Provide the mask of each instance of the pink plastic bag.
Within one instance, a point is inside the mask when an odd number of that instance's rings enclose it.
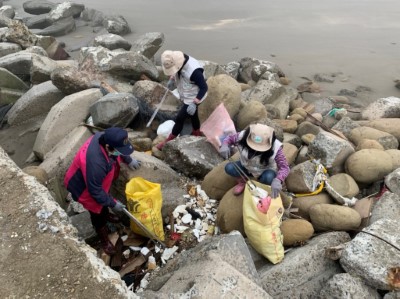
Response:
[[[220,147],[223,139],[228,135],[236,133],[236,130],[233,122],[223,103],[219,104],[213,112],[201,126],[201,130],[206,137],[208,142],[209,142],[218,150]]]

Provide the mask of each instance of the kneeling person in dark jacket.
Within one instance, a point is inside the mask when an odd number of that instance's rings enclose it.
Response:
[[[121,161],[129,165],[130,169],[140,169],[141,162],[129,156],[134,150],[128,139],[127,131],[117,127],[107,128],[104,132],[97,133],[86,141],[78,151],[71,165],[67,171],[64,180],[65,187],[71,194],[73,199],[79,202],[90,212],[92,225],[93,225],[102,243],[103,250],[110,255],[115,254],[115,248],[108,238],[108,233],[106,225],[107,221],[114,222],[119,221],[118,217],[113,214],[109,213],[109,207],[118,212],[122,211],[125,206],[114,198],[109,193],[112,182],[118,177],[120,168]]]

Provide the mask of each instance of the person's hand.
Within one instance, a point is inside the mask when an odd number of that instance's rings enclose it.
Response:
[[[187,113],[192,116],[193,115],[195,114],[197,107],[195,103],[190,103],[187,108]]]
[[[222,144],[222,145],[219,150],[220,155],[225,159],[228,159],[230,155],[230,149],[228,145],[226,144]]]
[[[126,206],[119,201],[116,201],[116,203],[114,207],[112,209],[116,212],[122,212],[125,207],[126,209]]]
[[[196,98],[193,100],[193,103],[198,104],[202,101]]]
[[[133,169],[131,170],[136,170],[140,168],[141,166],[141,161],[137,160],[133,158],[132,157],[132,161],[128,164],[129,168]]]
[[[277,198],[279,194],[282,189],[282,184],[280,180],[276,178],[274,178],[271,184],[271,190],[272,188],[271,197],[273,198]]]

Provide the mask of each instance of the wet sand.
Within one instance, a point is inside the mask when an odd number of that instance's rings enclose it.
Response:
[[[90,8],[94,8],[108,14],[119,14],[125,17],[134,32],[124,37],[128,40],[134,40],[143,33],[159,31],[165,33],[165,43],[161,51],[167,49],[179,49],[199,59],[213,61],[221,64],[247,57],[252,57],[276,62],[292,81],[291,85],[295,87],[305,81],[301,77],[313,78],[315,73],[342,73],[333,84],[322,84],[323,94],[330,95],[337,94],[341,88],[355,89],[359,85],[370,87],[373,91],[359,94],[358,100],[367,103],[381,97],[395,96],[400,97],[400,91],[394,87],[393,79],[400,79],[400,39],[398,34],[399,28],[400,2],[393,0],[376,1],[372,0],[303,0],[258,1],[218,0],[191,1],[183,0],[150,0],[121,0],[115,1],[93,0],[76,1]],[[67,50],[80,45],[84,46],[95,35],[90,27],[81,26],[77,31],[59,39],[67,42]],[[4,3],[21,7],[24,1],[12,0]]]

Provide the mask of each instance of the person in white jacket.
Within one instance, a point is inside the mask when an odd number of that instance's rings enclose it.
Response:
[[[208,87],[204,75],[204,70],[198,60],[180,51],[165,50],[161,56],[161,60],[163,71],[167,76],[171,76],[169,84],[175,83],[181,100],[184,104],[176,116],[175,123],[171,133],[166,140],[158,144],[156,147],[161,150],[167,142],[177,137],[181,132],[183,128],[185,120],[190,117],[193,129],[191,135],[197,136],[201,136],[200,127],[200,122],[198,114],[198,105],[203,102],[207,95]]]

